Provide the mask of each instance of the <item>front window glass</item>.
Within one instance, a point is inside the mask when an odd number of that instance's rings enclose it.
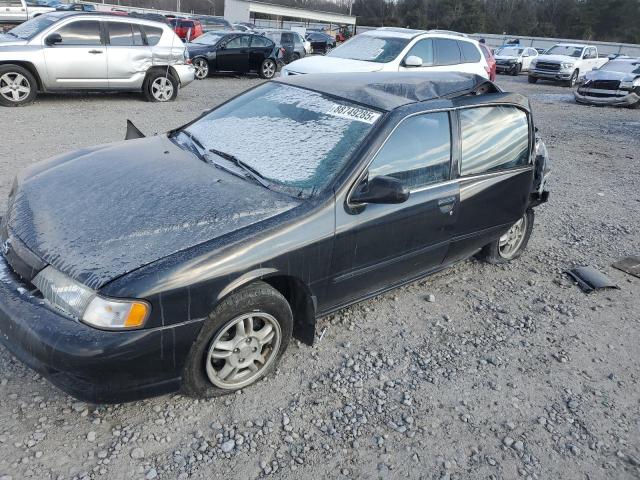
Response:
[[[80,21],[76,21],[66,25],[57,30],[57,33],[61,35],[62,39],[61,45],[81,45],[96,46],[101,45],[100,30],[100,25],[98,21],[88,21],[82,20]]]
[[[222,34],[210,33],[206,33],[202,35],[191,41],[191,43],[206,45],[213,45],[217,44],[219,40],[225,36]]]
[[[403,121],[388,139],[372,163],[369,168],[369,180],[379,176],[389,176],[401,181],[404,186],[413,189],[443,181],[449,179],[450,168],[451,138],[449,116],[447,112],[439,112],[411,117]]]
[[[214,149],[235,157],[253,169],[276,189],[294,195],[311,196],[326,187],[345,166],[350,157],[380,117],[380,113],[348,102],[327,97],[319,93],[273,82],[263,85],[231,101],[210,113],[185,129],[186,134],[196,138],[205,149]],[[210,158],[216,162],[224,160],[212,154]]]
[[[581,58],[583,49],[582,47],[569,46],[561,45],[556,45],[549,49],[545,54],[548,55],[557,55],[570,56],[576,58]]]
[[[406,56],[416,56],[422,59],[422,66],[429,66],[433,65],[433,47],[431,39],[426,39],[418,41],[412,48]]]
[[[29,40],[42,31],[50,26],[57,21],[57,17],[44,14],[34,18],[23,23],[10,30],[7,34],[25,40]]]
[[[409,43],[409,39],[389,37],[377,37],[369,35],[362,35],[354,37],[338,47],[332,50],[327,56],[380,63],[388,63],[395,59]]]
[[[464,109],[460,111],[462,142],[461,175],[470,175],[483,173],[527,165],[529,157],[529,128],[527,116],[525,112],[514,107],[506,106],[493,106]]]

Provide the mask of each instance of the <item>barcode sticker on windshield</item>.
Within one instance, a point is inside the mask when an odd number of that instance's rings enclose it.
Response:
[[[381,114],[367,109],[341,105],[335,105],[327,112],[327,114],[365,123],[372,124],[376,122],[380,118]]]

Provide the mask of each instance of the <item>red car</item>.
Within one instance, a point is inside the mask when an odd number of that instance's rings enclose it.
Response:
[[[189,35],[189,31],[191,31],[190,35],[188,40],[192,40],[198,37],[203,34],[203,30],[201,22],[197,20],[186,19],[182,18],[175,18],[170,20],[170,23],[178,37],[182,39],[183,41],[187,41],[187,36]]]
[[[490,49],[483,43],[479,43],[479,44],[487,62],[488,66],[486,68],[488,76],[491,81],[495,81],[496,77],[496,61],[494,56]]]

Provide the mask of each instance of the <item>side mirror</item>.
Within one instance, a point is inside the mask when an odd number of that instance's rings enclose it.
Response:
[[[409,198],[410,192],[400,181],[392,177],[386,176],[378,176],[369,181],[365,181],[358,186],[351,196],[351,202],[356,203],[393,204],[403,203]]]
[[[52,33],[45,38],[45,44],[48,46],[52,46],[54,45],[62,42],[62,38],[60,34],[58,33]]]
[[[419,57],[414,55],[410,55],[405,59],[404,63],[405,67],[421,67],[423,64],[423,59]]]

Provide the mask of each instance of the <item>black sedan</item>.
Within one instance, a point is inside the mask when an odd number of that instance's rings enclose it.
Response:
[[[257,72],[262,78],[269,79],[274,77],[281,62],[281,52],[271,40],[261,35],[249,33],[227,32],[218,31],[205,33],[187,44],[188,54],[195,68],[197,79],[204,79],[212,72],[227,72],[242,73]]]
[[[321,316],[442,269],[477,253],[491,263],[509,262],[523,253],[533,229],[534,207],[546,201],[546,147],[536,136],[528,100],[521,95],[505,93],[479,76],[448,73],[395,73],[338,75],[299,75],[265,83],[215,108],[184,127],[146,139],[134,128],[128,141],[86,148],[36,164],[19,174],[10,190],[7,212],[0,226],[0,340],[15,356],[72,395],[90,402],[121,402],[178,390],[203,397],[225,394],[249,386],[273,370],[293,336],[308,345],[314,342],[316,320]]]
[[[321,53],[325,54],[329,52],[336,47],[336,40],[329,35],[321,32],[309,32],[305,37],[306,40],[310,42],[311,48],[311,53]]]

